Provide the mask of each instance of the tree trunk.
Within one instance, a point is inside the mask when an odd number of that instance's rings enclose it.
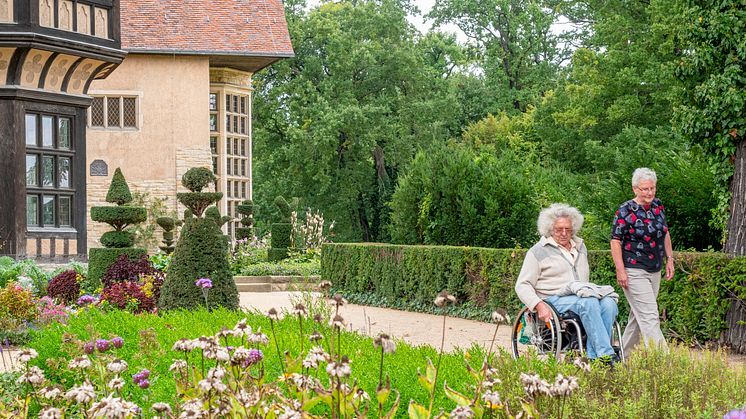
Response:
[[[732,195],[731,199],[729,220],[727,228],[727,238],[724,250],[729,254],[736,256],[741,256],[746,255],[746,141],[740,141],[737,145],[734,166],[734,174],[731,181],[730,190]]]
[[[724,250],[729,254],[735,256],[746,256],[746,141],[740,141],[737,145],[734,166],[734,173],[730,187],[731,193],[730,216],[727,228],[727,237]],[[746,353],[746,307],[741,300],[733,300],[726,316],[727,329],[723,332],[721,343],[729,346],[738,353]]]

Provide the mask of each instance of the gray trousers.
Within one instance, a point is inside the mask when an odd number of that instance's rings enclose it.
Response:
[[[625,269],[628,276],[628,287],[624,289],[624,293],[630,306],[630,313],[628,323],[625,329],[622,340],[624,352],[628,353],[642,340],[646,346],[651,342],[665,348],[667,344],[660,327],[660,320],[657,302],[662,272],[650,273],[642,269]]]

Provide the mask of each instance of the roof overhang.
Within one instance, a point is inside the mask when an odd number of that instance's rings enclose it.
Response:
[[[199,51],[179,50],[157,49],[127,49],[128,54],[180,55],[201,56],[209,57],[210,67],[225,67],[247,72],[254,73],[268,66],[281,59],[294,57],[293,53],[284,54],[270,53],[257,53],[214,51]]]

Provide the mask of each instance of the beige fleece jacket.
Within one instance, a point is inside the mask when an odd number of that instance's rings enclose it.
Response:
[[[530,248],[526,255],[519,275],[515,285],[515,290],[519,298],[532,311],[540,301],[549,296],[558,294],[560,290],[573,281],[589,282],[589,269],[587,251],[582,239],[573,236],[574,241],[579,253],[574,265],[567,255],[563,254],[559,247],[553,239],[542,237],[539,242]]]

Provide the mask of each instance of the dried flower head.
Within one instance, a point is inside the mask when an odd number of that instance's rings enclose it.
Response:
[[[590,372],[591,369],[590,364],[586,358],[582,357],[580,358],[576,358],[573,363],[573,364],[581,370],[586,372]]]
[[[388,335],[384,333],[380,333],[374,340],[374,346],[377,348],[381,347],[384,353],[394,353],[396,349],[396,344],[392,341]]]
[[[238,322],[234,328],[234,332],[235,336],[240,337],[248,335],[252,333],[252,328],[247,323],[247,319],[245,318]]]
[[[342,306],[348,303],[347,302],[347,301],[341,294],[337,293],[332,298],[333,303],[338,307]]]
[[[577,378],[571,376],[565,377],[561,374],[558,374],[554,383],[550,389],[550,394],[553,396],[558,396],[565,397],[570,395],[574,390],[578,388]]]
[[[314,331],[309,337],[309,340],[314,343],[323,339],[323,335],[321,335],[318,331]]]
[[[95,396],[95,391],[93,386],[90,383],[86,382],[78,386],[72,388],[65,394],[65,398],[70,401],[77,403],[87,404],[94,400]]]
[[[292,314],[296,315],[305,316],[307,315],[307,311],[306,306],[301,303],[297,303],[294,307],[292,311]]]
[[[64,389],[58,385],[48,386],[43,388],[39,390],[39,396],[46,399],[51,400],[55,399],[61,396]]]
[[[332,326],[336,328],[344,328],[346,325],[344,318],[340,315],[338,314],[334,316],[334,317],[330,322],[330,326]]]
[[[434,304],[438,307],[444,307],[457,301],[455,296],[452,295],[445,290],[443,290],[435,297]]]
[[[68,366],[69,369],[86,369],[92,366],[92,363],[89,358],[85,355],[78,357],[73,359],[69,361]]]
[[[472,409],[468,406],[459,406],[454,409],[450,412],[449,418],[458,419],[470,419],[474,417],[474,413]]]
[[[34,386],[42,385],[45,379],[43,370],[36,366],[31,366],[33,367],[28,368],[27,372],[18,377],[16,381],[17,384],[23,384],[28,383]]]
[[[313,316],[313,321],[317,323],[323,323],[324,321],[323,316],[320,314],[318,313]]]
[[[491,408],[496,408],[501,406],[501,401],[499,393],[495,391],[490,390],[486,390],[482,395],[482,399],[485,403],[489,404]]]
[[[318,287],[319,289],[324,290],[330,289],[332,285],[331,281],[326,280],[319,282]]]
[[[41,419],[61,419],[62,417],[62,413],[60,409],[55,407],[50,407],[48,406],[41,410],[38,417]]]
[[[194,341],[185,338],[181,338],[174,343],[172,347],[172,350],[177,351],[189,352],[193,350],[195,348],[195,344]]]
[[[128,366],[127,362],[123,360],[119,359],[117,359],[107,364],[107,370],[115,374],[118,374],[127,370]]]
[[[125,385],[125,381],[120,377],[115,377],[108,382],[107,387],[111,389],[116,391],[120,391],[124,386]]]
[[[22,363],[25,364],[29,362],[30,360],[38,357],[38,354],[34,349],[30,348],[29,349],[25,349],[19,352],[17,356],[17,361]]]
[[[270,308],[267,313],[267,314],[270,319],[271,320],[278,321],[279,319],[279,315],[276,309],[274,308]]]
[[[532,374],[520,373],[520,380],[522,384],[527,395],[531,397],[535,397],[538,395],[551,395],[550,386],[548,382],[544,380],[537,374],[533,373]]]
[[[510,321],[510,317],[505,309],[500,308],[495,311],[492,312],[492,321],[496,323],[503,323],[508,324]]]

